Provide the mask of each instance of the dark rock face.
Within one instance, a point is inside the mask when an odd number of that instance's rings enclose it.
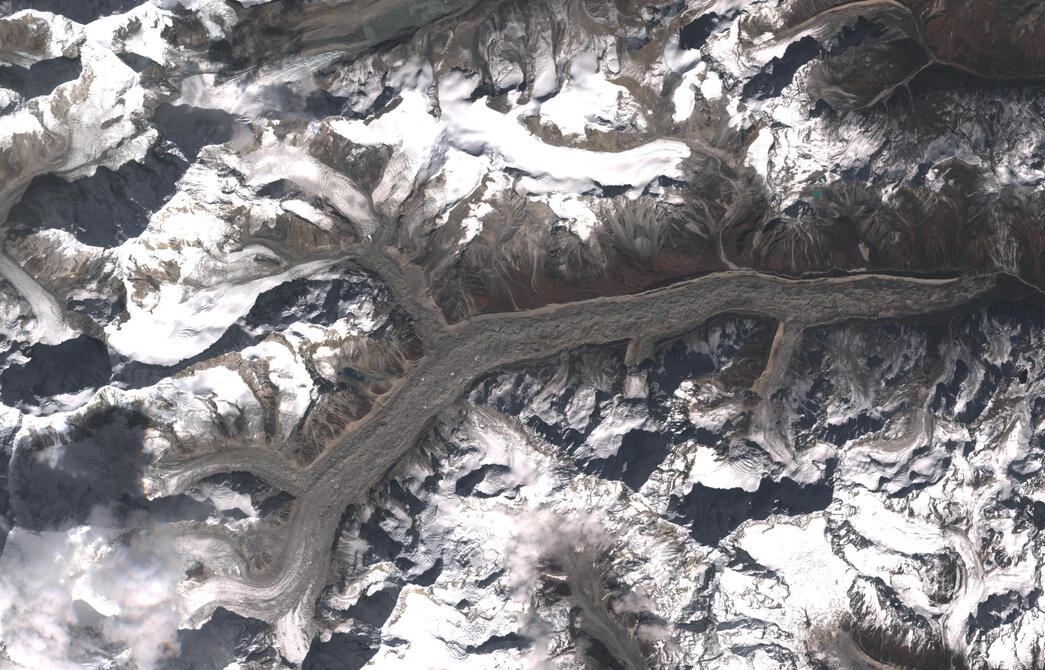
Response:
[[[399,589],[391,588],[380,590],[361,599],[344,612],[346,616],[374,629],[380,629],[394,610],[399,593]]]
[[[79,58],[56,58],[35,63],[27,68],[12,65],[6,66],[0,66],[0,88],[7,88],[18,92],[25,100],[50,93],[60,84],[77,79],[80,75],[82,69]]]
[[[127,388],[141,388],[152,385],[191,366],[218,356],[242,349],[257,343],[258,339],[238,325],[234,324],[212,345],[198,355],[170,366],[147,364],[136,361],[121,361],[114,366],[113,381]]]
[[[739,489],[713,489],[697,483],[685,497],[674,501],[673,510],[690,526],[693,537],[702,544],[714,546],[746,520],[764,520],[773,514],[804,515],[823,510],[830,504],[833,497],[833,488],[829,481],[805,486],[788,479],[777,482],[764,479],[756,491],[750,492]]]
[[[371,640],[364,636],[350,634],[334,633],[328,642],[314,641],[302,665],[302,670],[358,670],[366,665],[376,652]]]
[[[698,49],[704,45],[708,38],[718,27],[724,18],[713,12],[708,12],[687,24],[679,31],[679,46],[684,49]]]
[[[879,662],[911,667],[930,667],[960,669],[966,667],[963,659],[953,651],[947,649],[930,622],[902,603],[892,591],[880,580],[863,578],[853,583],[849,591],[853,619],[854,637],[859,645],[870,657]]]
[[[264,622],[239,616],[220,607],[211,619],[198,630],[183,630],[178,632],[180,652],[177,658],[170,659],[163,664],[164,670],[222,670],[234,661],[270,662],[276,661],[267,649],[270,629]]]
[[[143,388],[197,364],[256,344],[269,335],[298,322],[304,322],[329,326],[345,316],[352,301],[364,295],[381,297],[383,289],[363,274],[346,270],[341,277],[328,280],[296,279],[258,295],[253,306],[243,319],[232,325],[215,343],[199,354],[171,366],[144,364],[137,361],[121,361],[115,367],[113,377],[115,381],[129,388]],[[397,327],[388,329],[387,337],[409,336],[409,322],[397,322]]]
[[[8,367],[0,376],[0,400],[9,405],[23,404],[37,404],[50,396],[79,392],[85,389],[97,388],[110,382],[111,369],[108,352],[104,344],[98,340],[87,336],[81,336],[56,345],[33,344],[29,349],[27,363]]]
[[[175,105],[164,103],[157,107],[153,120],[160,133],[180,148],[184,155],[191,161],[197,157],[202,147],[226,142],[232,138],[236,128],[243,128],[244,124],[228,112],[216,109],[203,109],[185,105]]]
[[[658,467],[669,453],[669,438],[663,434],[640,430],[628,432],[624,437],[616,457],[608,459],[596,459],[588,462],[585,469],[606,479],[618,479],[634,490],[639,490],[649,477]]]
[[[162,143],[150,150],[141,161],[128,161],[115,170],[102,166],[91,176],[69,181],[53,175],[43,175],[33,180],[8,217],[16,233],[23,234],[54,228],[68,231],[83,243],[107,248],[116,246],[141,234],[151,217],[175,192],[179,181],[203,146],[228,142],[239,122],[226,112],[163,103],[156,109],[153,120],[162,137],[174,144],[188,162]],[[33,85],[44,85],[45,79],[32,77]]]
[[[17,526],[33,530],[54,530],[70,524],[84,523],[97,505],[105,506],[133,504],[143,499],[141,480],[145,459],[142,453],[142,436],[146,423],[141,416],[120,409],[111,409],[90,415],[69,430],[57,444],[34,440],[19,443],[10,464],[9,477],[12,513]]]
[[[25,234],[53,228],[70,232],[80,241],[91,246],[114,247],[142,233],[153,213],[161,207],[174,193],[178,181],[189,166],[178,156],[153,148],[141,162],[129,161],[114,171],[101,166],[94,175],[70,181],[51,175],[39,176],[31,182],[22,198],[10,213],[9,220],[17,233]]]
[[[354,300],[380,290],[365,274],[346,273],[344,277],[328,280],[311,280],[305,279],[293,280],[259,295],[253,307],[245,318],[245,326],[253,331],[263,328],[280,328],[299,321],[329,326],[345,315],[347,307]]]
[[[485,465],[465,475],[458,479],[455,488],[459,495],[487,495],[484,493],[475,493],[475,488],[480,484],[489,479],[496,477],[496,475],[507,472],[509,469],[504,466],[495,464]]]
[[[760,73],[748,81],[743,90],[743,98],[762,99],[779,96],[785,87],[791,83],[797,70],[821,53],[820,45],[812,37],[807,37],[789,45],[781,58],[775,58],[762,68]]]

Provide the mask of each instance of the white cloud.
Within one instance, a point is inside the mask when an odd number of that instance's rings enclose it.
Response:
[[[106,513],[92,515],[92,525],[78,526],[66,531],[33,532],[18,528],[12,530],[0,562],[0,633],[11,661],[29,668],[104,668],[116,660],[127,666],[148,670],[177,650],[177,630],[180,619],[177,586],[184,571],[169,540],[152,532],[114,528]]]

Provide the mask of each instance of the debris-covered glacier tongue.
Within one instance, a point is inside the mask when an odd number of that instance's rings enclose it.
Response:
[[[236,669],[864,669],[1038,670],[1045,667],[1045,437],[1045,14],[1037,1],[827,0],[0,0],[0,666],[16,668]]]

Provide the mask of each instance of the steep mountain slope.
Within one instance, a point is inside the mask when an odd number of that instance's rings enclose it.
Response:
[[[914,668],[1037,669],[1044,665],[1042,444],[1045,314],[1045,16],[1039,2],[869,0],[0,0],[0,663],[25,668]]]

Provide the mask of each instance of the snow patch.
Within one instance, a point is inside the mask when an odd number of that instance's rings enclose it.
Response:
[[[630,124],[640,131],[646,125],[636,103],[627,89],[611,82],[599,71],[598,60],[593,53],[581,53],[570,63],[570,76],[554,97],[539,104],[540,115],[542,119],[555,125],[567,136],[583,137],[588,128],[607,130],[620,129]]]

